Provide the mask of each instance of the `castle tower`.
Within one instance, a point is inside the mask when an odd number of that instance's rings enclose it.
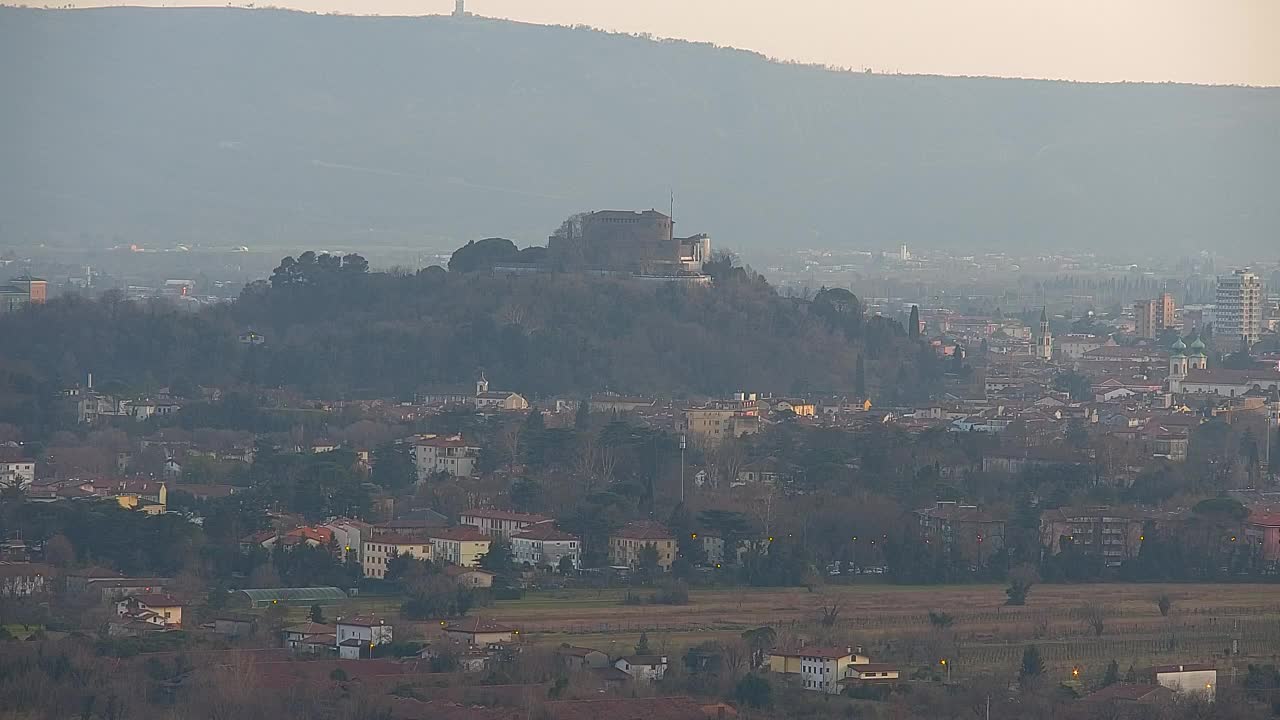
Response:
[[[1191,352],[1190,356],[1189,365],[1189,370],[1207,370],[1207,364],[1206,346],[1201,339],[1197,336],[1190,347]]]
[[[476,383],[476,395],[478,396],[482,395],[488,391],[489,384],[482,370],[479,378]]]
[[[460,18],[468,16],[465,7],[465,0],[455,0],[455,9],[452,16]]]
[[[1053,341],[1050,329],[1049,320],[1047,316],[1047,308],[1042,308],[1039,326],[1039,332],[1036,338],[1036,358],[1047,361],[1052,359],[1053,347]]]
[[[1169,369],[1169,376],[1171,380],[1177,379],[1178,380],[1186,378],[1189,367],[1189,362],[1185,352],[1187,347],[1180,337],[1172,347],[1172,354],[1170,358]]]

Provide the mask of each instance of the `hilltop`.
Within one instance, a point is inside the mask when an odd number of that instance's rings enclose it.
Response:
[[[0,241],[103,245],[201,243],[222,245],[451,248],[470,238],[499,236],[537,245],[569,214],[591,208],[666,206],[673,190],[681,231],[711,233],[717,244],[742,250],[815,245],[1071,248],[1176,252],[1212,246],[1255,251],[1272,247],[1280,210],[1272,195],[1280,182],[1280,90],[873,75],[777,63],[755,54],[698,44],[482,19],[341,17],[266,10],[132,8],[72,11],[2,8],[0,12],[0,94],[13,111],[0,113]]]
[[[94,301],[67,296],[0,316],[0,336],[26,339],[0,348],[0,396],[52,397],[58,387],[75,383],[91,371],[100,383],[115,382],[143,393],[162,384],[292,388],[321,397],[412,397],[416,390],[440,385],[470,385],[480,368],[503,387],[536,396],[590,394],[607,390],[668,396],[726,393],[766,388],[779,393],[855,393],[861,356],[868,388],[879,401],[920,399],[936,388],[941,372],[932,349],[910,342],[899,322],[875,316],[866,319],[858,300],[845,290],[826,290],[811,301],[780,297],[763,278],[737,267],[710,287],[684,287],[569,274],[507,275],[447,272],[437,267],[411,275],[357,271],[318,274],[296,285],[260,282],[247,286],[238,301],[191,312],[164,302],[136,303],[113,291]],[[20,401],[0,403],[0,421],[35,414]],[[265,335],[265,345],[249,347],[237,341],[247,328]]]

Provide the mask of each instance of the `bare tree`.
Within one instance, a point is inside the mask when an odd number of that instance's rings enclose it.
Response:
[[[842,607],[842,601],[836,600],[829,606],[821,606],[821,614],[819,622],[824,627],[829,628],[835,625],[839,617]]]
[[[1107,619],[1113,614],[1108,606],[1090,600],[1075,610],[1075,615],[1086,627],[1092,630],[1095,636],[1101,636],[1104,632]]]
[[[732,681],[736,681],[750,660],[753,651],[746,641],[736,638],[722,641],[719,647],[724,674]]]

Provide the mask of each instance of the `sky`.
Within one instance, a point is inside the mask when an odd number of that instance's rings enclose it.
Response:
[[[702,41],[754,50],[773,57],[888,73],[1001,76],[1107,82],[1131,81],[1280,86],[1280,0],[467,0],[467,10],[477,14],[545,24],[584,24],[604,29]],[[413,15],[448,13],[454,0],[269,0],[258,3],[318,12]],[[201,6],[226,4],[202,0],[76,0],[78,6],[131,5]]]

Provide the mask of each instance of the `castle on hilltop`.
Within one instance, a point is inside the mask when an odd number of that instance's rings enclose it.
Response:
[[[608,210],[585,213],[570,217],[548,240],[548,252],[558,265],[570,269],[613,271],[646,276],[678,276],[701,275],[704,263],[710,260],[711,242],[708,235],[702,234],[682,238],[674,236],[674,220],[669,216],[653,209],[641,212]]]

